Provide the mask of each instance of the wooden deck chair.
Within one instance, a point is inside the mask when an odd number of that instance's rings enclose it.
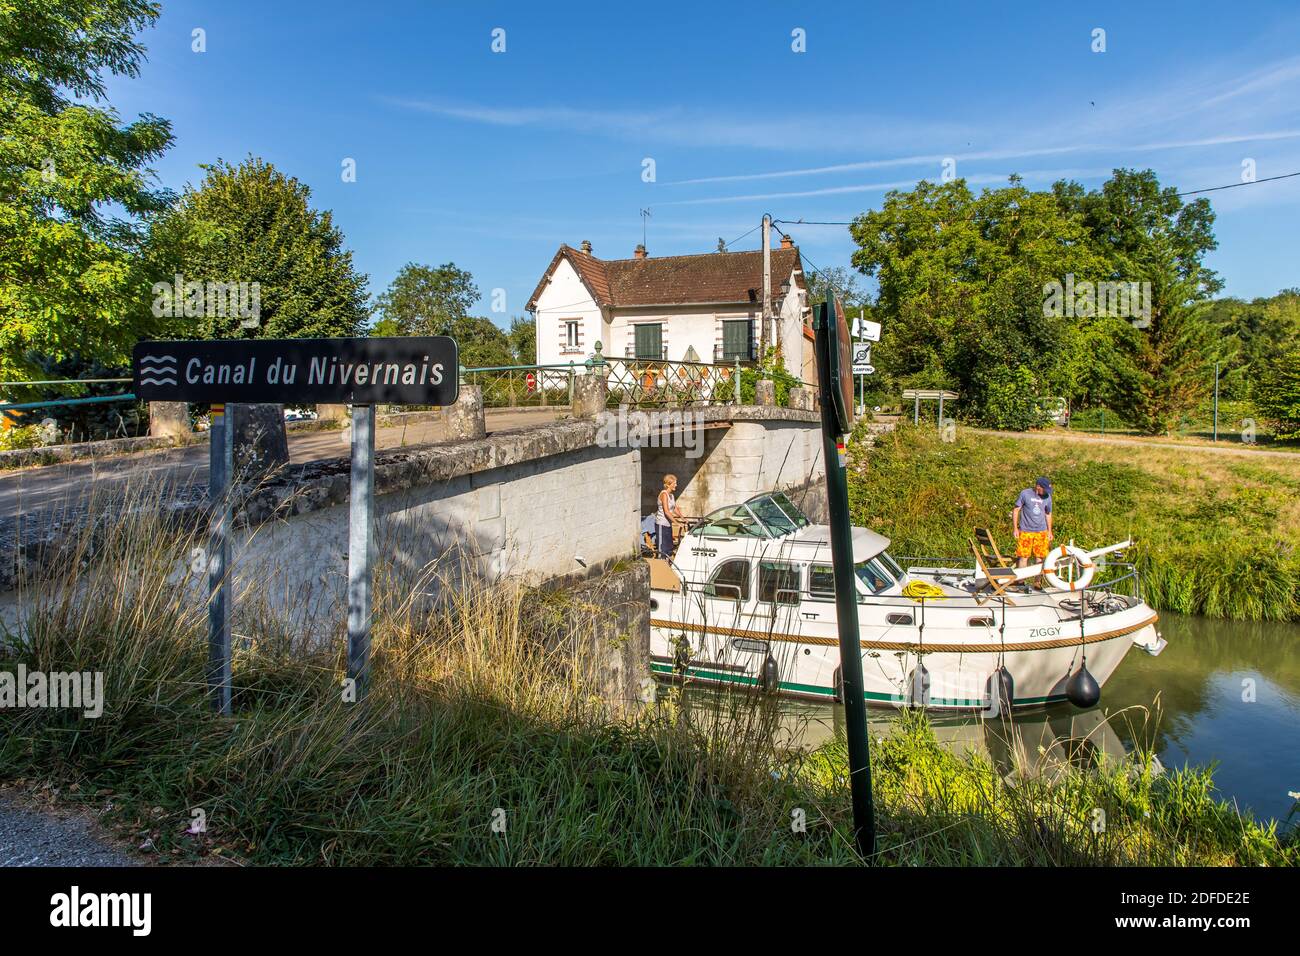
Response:
[[[1017,569],[1008,565],[991,564],[986,559],[977,538],[970,541],[978,568],[983,574],[992,593],[982,595],[977,591],[975,596],[978,603],[993,597],[1000,597],[1014,606],[1014,602],[1006,591],[1008,586],[1017,582]],[[994,550],[996,556],[996,546]]]
[[[983,556],[984,564],[990,567],[1006,568],[1012,566],[1010,561],[1002,555],[990,531],[985,528],[975,528],[973,543],[979,553]]]

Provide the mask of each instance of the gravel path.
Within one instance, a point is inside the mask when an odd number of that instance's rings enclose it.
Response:
[[[27,866],[70,866],[115,867],[135,866],[139,864],[121,851],[107,845],[94,833],[92,825],[85,819],[77,816],[62,817],[23,806],[7,795],[0,793],[0,866],[10,867]]]

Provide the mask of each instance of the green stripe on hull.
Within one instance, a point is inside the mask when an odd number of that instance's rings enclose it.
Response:
[[[756,686],[762,682],[757,678],[740,674],[720,673],[701,668],[689,667],[687,676],[717,682]],[[833,698],[835,694],[834,688],[781,681],[777,684],[779,689],[797,693],[816,695]],[[864,700],[885,703],[911,703],[911,698],[900,695],[863,692]],[[1052,695],[1043,697],[1015,698],[1012,705],[1029,705],[1059,702],[1068,699],[1063,695]],[[987,705],[983,699],[973,700],[942,700],[943,705],[982,708]],[[671,665],[652,663],[651,671],[671,676],[675,671]]]

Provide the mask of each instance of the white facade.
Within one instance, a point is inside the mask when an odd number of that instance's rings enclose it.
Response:
[[[608,355],[609,323],[570,261],[562,258],[553,273],[550,282],[535,303],[537,363],[541,365],[554,364],[581,363],[593,352],[596,340],[603,343]],[[577,322],[575,344],[570,346],[569,323]]]
[[[712,364],[722,352],[724,321],[749,320],[754,343],[759,343],[761,305],[716,303],[662,306],[600,307],[568,258],[561,258],[544,289],[535,299],[537,362],[542,365],[584,362],[593,352],[596,341],[602,342],[602,352],[607,358],[635,358],[636,326],[644,324],[658,324],[665,359],[672,361],[694,360]],[[780,309],[769,335],[774,336],[779,322],[786,368],[797,377],[803,377],[803,328],[807,313],[805,294],[797,269],[789,276],[773,276],[774,302]],[[790,292],[781,302],[779,291],[781,284],[789,280]]]

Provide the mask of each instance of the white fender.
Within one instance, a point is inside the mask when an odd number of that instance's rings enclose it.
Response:
[[[1096,566],[1089,553],[1072,544],[1063,544],[1049,552],[1042,566],[1044,579],[1053,589],[1074,591],[1084,588],[1090,583],[1095,574]],[[1073,559],[1081,569],[1079,577],[1073,582],[1067,582],[1054,572],[1059,561],[1067,556]]]

